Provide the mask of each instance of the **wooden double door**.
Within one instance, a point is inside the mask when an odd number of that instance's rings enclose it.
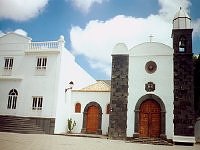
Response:
[[[150,99],[143,102],[140,107],[139,122],[139,131],[140,137],[159,137],[161,132],[161,109],[159,104],[154,100],[153,100]]]
[[[99,108],[95,106],[91,106],[88,108],[87,115],[86,130],[87,133],[97,133],[97,130],[99,126],[100,121],[99,120],[99,116],[100,118],[99,113]]]

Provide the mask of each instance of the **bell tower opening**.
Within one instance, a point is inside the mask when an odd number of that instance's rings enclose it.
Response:
[[[179,52],[185,52],[186,44],[186,38],[183,36],[182,35],[179,41]]]

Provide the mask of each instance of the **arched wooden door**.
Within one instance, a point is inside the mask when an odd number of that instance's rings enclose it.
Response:
[[[143,102],[140,107],[140,113],[139,117],[140,117],[139,125],[139,129],[140,137],[159,137],[161,132],[161,109],[159,105],[156,101],[152,100],[147,100]]]
[[[98,107],[94,106],[90,106],[88,109],[87,116],[86,131],[88,133],[97,133],[97,131],[99,123],[99,111]]]

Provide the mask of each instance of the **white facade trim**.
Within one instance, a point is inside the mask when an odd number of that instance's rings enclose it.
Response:
[[[195,142],[195,137],[193,136],[178,136],[174,135],[173,137],[173,141],[176,142],[190,143],[195,143],[196,141]]]
[[[0,80],[23,80],[24,77],[20,76],[0,76]]]

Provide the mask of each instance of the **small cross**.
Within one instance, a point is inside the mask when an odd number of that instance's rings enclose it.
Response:
[[[154,36],[152,35],[150,35],[149,37],[150,39],[150,41],[151,43]]]

